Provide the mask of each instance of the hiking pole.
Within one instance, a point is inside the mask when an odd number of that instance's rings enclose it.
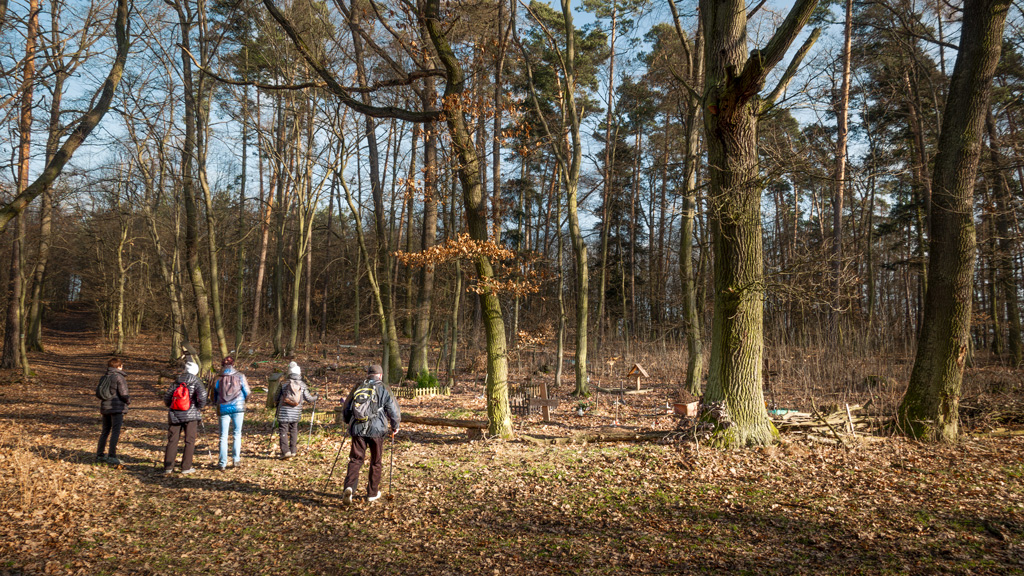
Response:
[[[393,433],[391,436],[391,452],[389,470],[389,492],[387,498],[388,501],[392,501],[394,499],[393,492],[393,475],[394,453],[395,447],[394,443],[395,439],[395,435]]]
[[[345,443],[345,439],[344,436],[339,446],[338,451],[336,457],[332,466],[327,480],[326,480],[321,492],[325,491],[330,481],[333,476],[334,469],[342,451],[342,449]]]
[[[314,399],[312,411],[311,418],[309,433],[307,436],[307,446],[311,445],[311,435],[313,430],[314,422],[315,424],[316,406],[317,399]]]

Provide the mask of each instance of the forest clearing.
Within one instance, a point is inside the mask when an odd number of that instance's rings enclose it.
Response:
[[[0,576],[32,574],[1024,574],[1024,344],[1020,306],[1024,274],[1024,10],[1007,0],[133,0],[0,0],[0,287]],[[229,425],[242,446],[228,455]]]
[[[960,445],[930,445],[897,437],[842,433],[847,449],[832,439],[784,433],[781,444],[747,451],[722,451],[700,446],[680,432],[659,441],[538,445],[524,440],[471,439],[460,429],[403,425],[395,444],[393,479],[385,469],[382,489],[394,498],[343,506],[339,471],[327,482],[344,428],[325,422],[308,435],[309,412],[303,417],[299,457],[280,461],[262,393],[250,397],[240,468],[217,471],[216,416],[208,414],[196,451],[196,475],[159,475],[167,428],[157,340],[142,339],[125,361],[133,398],[121,439],[121,467],[97,463],[94,454],[99,425],[93,384],[109,351],[96,332],[52,332],[48,351],[33,359],[40,375],[30,383],[13,381],[0,387],[0,512],[6,519],[0,545],[0,574],[533,574],[1007,574],[1024,572],[1024,436],[990,432],[1007,425],[979,419]],[[517,435],[565,437],[589,432],[676,431],[682,417],[664,414],[664,390],[630,399],[612,428],[613,408],[604,402],[578,418],[563,384],[552,396],[563,399],[547,426],[536,415],[516,420]],[[401,400],[403,413],[478,419],[483,411],[482,382],[460,382],[451,395]],[[325,401],[316,408],[327,411],[360,377],[365,349],[352,348],[342,360],[339,372],[309,379]],[[1022,420],[1019,380],[1010,387],[969,397]],[[255,363],[247,371],[254,386],[264,384],[274,362]],[[783,402],[794,398],[793,390],[778,390]],[[86,320],[79,314],[64,329]],[[313,369],[316,359],[299,360]],[[347,446],[339,464],[343,475]]]

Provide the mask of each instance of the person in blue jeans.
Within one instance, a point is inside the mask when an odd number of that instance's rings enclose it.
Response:
[[[233,427],[232,467],[240,466],[241,435],[245,408],[245,402],[251,391],[247,382],[245,375],[235,369],[233,356],[226,356],[222,362],[222,371],[214,385],[214,399],[219,409],[220,421],[219,469],[223,471],[228,467],[227,450],[229,425]]]

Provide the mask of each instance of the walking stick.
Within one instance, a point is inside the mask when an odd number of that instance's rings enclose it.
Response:
[[[317,399],[314,400],[313,405],[309,432],[307,436],[307,446],[311,444],[311,435],[313,430],[314,422],[315,424],[316,406]]]
[[[330,481],[333,476],[334,469],[342,451],[342,449],[345,443],[345,439],[344,436],[339,446],[338,451],[335,459],[333,463],[327,480],[326,480],[321,492],[325,491]]]
[[[391,436],[391,452],[389,470],[389,492],[387,498],[388,502],[394,499],[393,492],[393,474],[394,452],[394,433]]]

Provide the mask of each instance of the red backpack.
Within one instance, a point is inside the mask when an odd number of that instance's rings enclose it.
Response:
[[[190,409],[192,404],[187,382],[179,381],[173,393],[170,408],[171,410],[182,411],[186,411]]]

